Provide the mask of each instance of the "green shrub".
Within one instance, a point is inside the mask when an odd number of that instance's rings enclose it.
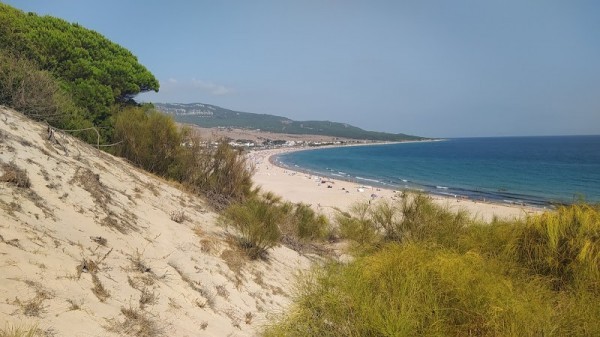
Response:
[[[139,63],[136,57],[124,48],[112,42],[96,32],[51,16],[39,16],[33,13],[26,13],[4,4],[0,3],[0,49],[36,64],[40,69],[48,72],[59,81],[62,88],[66,90],[79,109],[84,111],[85,120],[94,125],[109,128],[114,105],[132,104],[132,99],[139,93],[151,90],[158,91],[159,83],[149,71]],[[30,95],[37,96],[45,94],[52,94],[52,90],[46,90],[40,93],[30,90],[27,82],[25,87]],[[38,72],[40,83],[30,83],[36,87],[47,84],[45,75]],[[31,104],[34,99],[28,99]]]
[[[207,196],[209,202],[218,210],[222,210],[230,204],[243,202],[247,198],[254,196],[259,192],[253,188],[252,176],[253,169],[242,152],[228,145],[224,139],[216,140],[217,146],[213,142],[191,137],[187,138],[184,132],[183,137],[185,145],[181,147],[176,163],[169,172],[169,176],[183,183],[189,188]]]
[[[285,203],[281,207],[283,212],[287,215],[282,227],[282,232],[291,237],[304,241],[322,240],[327,236],[329,228],[329,223],[327,219],[324,215],[318,214],[307,204],[299,203],[295,204]]]
[[[400,221],[391,225],[391,229],[387,235],[398,239],[394,241],[415,241],[426,240],[449,246],[454,246],[455,241],[465,228],[465,227],[471,223],[471,219],[465,211],[452,211],[447,208],[434,204],[430,197],[424,194],[408,195],[404,194],[399,202],[400,211],[402,215]]]
[[[253,195],[242,202],[230,205],[222,214],[221,221],[236,228],[240,233],[239,244],[248,254],[252,258],[262,257],[266,255],[267,250],[280,242],[293,249],[299,250],[311,249],[316,247],[306,244],[325,239],[328,234],[329,224],[325,216],[317,214],[307,205],[301,203],[295,204],[288,202],[283,202],[280,197],[271,192],[260,194],[258,189],[253,191]]]
[[[264,336],[561,336],[600,336],[600,294],[598,290],[599,248],[599,208],[588,205],[577,205],[566,207],[521,221],[494,221],[490,224],[473,223],[465,213],[454,214],[446,209],[431,204],[429,200],[416,198],[395,204],[356,204],[349,214],[338,214],[339,229],[347,236],[366,244],[354,261],[348,264],[333,263],[320,267],[301,281],[295,303],[291,310],[276,323],[265,330]]]
[[[369,214],[369,204],[365,203],[358,203],[351,206],[350,213],[340,213],[336,214],[335,219],[338,225],[341,236],[344,238],[352,240],[362,246],[371,246],[379,241],[379,234]]]
[[[600,294],[600,213],[597,207],[586,205],[573,205],[565,207],[559,207],[557,211],[529,217],[516,233],[510,248],[517,260],[531,269],[535,273],[553,278],[555,286],[559,289],[575,286],[583,286]]]
[[[263,199],[255,198],[248,199],[242,203],[233,204],[226,209],[221,216],[221,220],[227,225],[234,227],[240,234],[238,241],[239,245],[247,254],[252,259],[262,258],[266,256],[268,249],[277,245],[281,236],[279,225],[284,216],[279,207],[273,206]]]
[[[191,130],[184,128],[179,128],[171,117],[163,114],[150,107],[129,107],[116,114],[114,121],[114,138],[118,143],[113,150],[115,154],[124,157],[146,170],[164,177],[178,181],[194,192],[204,194],[212,205],[219,210],[234,202],[240,202],[253,195],[252,176],[252,170],[243,154],[230,146],[223,140],[218,140],[216,147],[213,142],[191,136]]]
[[[114,152],[118,155],[126,158],[136,165],[150,172],[166,176],[171,168],[175,163],[181,150],[181,144],[182,138],[179,130],[172,118],[156,111],[130,107],[123,110],[115,116],[114,129],[114,139],[120,143],[114,148]]]
[[[350,210],[350,214],[338,213],[336,219],[342,236],[357,242],[363,246],[375,245],[385,242],[409,242],[426,241],[433,242],[450,247],[456,247],[457,239],[471,221],[467,213],[463,211],[455,212],[433,203],[430,197],[422,194],[411,195],[403,194],[400,200],[393,202],[382,200],[372,204],[364,202],[353,205]]]
[[[348,265],[332,264],[316,271],[302,283],[295,305],[288,314],[276,324],[267,328],[264,336],[503,336],[551,335],[557,327],[552,309],[552,293],[544,287],[544,283],[535,280],[519,281],[506,276],[506,270],[499,261],[487,259],[475,253],[460,254],[443,249],[417,244],[392,244],[367,257],[360,258]]]
[[[47,122],[52,126],[62,129],[83,129],[91,126],[91,122],[86,122],[81,109],[77,108],[73,101],[60,84],[50,73],[39,69],[35,63],[22,58],[15,57],[8,53],[0,50],[0,104],[10,107],[33,119]],[[77,135],[87,141],[97,142],[96,134],[83,131]]]
[[[253,169],[248,163],[246,158],[240,150],[235,149],[222,139],[216,147],[207,149],[210,155],[210,160],[204,162],[201,168],[202,176],[200,182],[201,187],[209,197],[215,199],[221,204],[227,204],[233,201],[240,201],[252,194],[252,179]]]

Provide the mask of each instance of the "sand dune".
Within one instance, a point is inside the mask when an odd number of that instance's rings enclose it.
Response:
[[[310,267],[310,260],[285,247],[279,247],[271,251],[269,261],[247,261],[229,244],[227,230],[216,225],[216,214],[208,210],[201,198],[187,193],[170,183],[141,171],[125,162],[68,136],[56,134],[57,143],[48,139],[47,127],[8,109],[0,108],[0,232],[0,324],[7,326],[37,326],[46,336],[244,336],[255,335],[258,327],[265,323],[270,315],[284,310],[290,301],[289,289],[294,275]]]

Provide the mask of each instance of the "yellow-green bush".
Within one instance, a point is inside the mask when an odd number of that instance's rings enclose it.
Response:
[[[369,247],[377,243],[380,239],[378,231],[370,216],[370,207],[368,203],[358,203],[351,206],[350,213],[339,212],[336,216],[335,219],[338,225],[341,236],[343,238],[351,240],[363,247]]]
[[[234,227],[240,234],[238,241],[241,248],[245,250],[248,256],[253,259],[265,257],[268,249],[274,247],[279,241],[281,234],[279,227],[279,222],[283,219],[284,215],[279,208],[274,206],[264,199],[255,198],[248,199],[242,203],[233,204],[226,209],[223,213],[221,219],[227,225]]]
[[[434,204],[430,197],[422,194],[409,195],[404,193],[399,200],[394,202],[382,200],[372,204],[364,202],[353,205],[350,210],[350,214],[341,213],[337,214],[336,219],[342,236],[357,242],[363,246],[367,246],[387,242],[406,242],[427,241],[454,247],[457,243],[457,238],[472,221],[464,211],[453,212],[444,207]]]
[[[166,175],[169,171],[170,167],[174,165],[181,150],[181,145],[182,137],[174,121],[170,117],[153,110],[148,110],[135,107],[131,107],[123,110],[115,116],[114,127],[114,137],[119,143],[115,148],[116,154],[126,158],[135,164],[150,172],[162,175]]]
[[[292,234],[302,240],[322,240],[328,235],[328,220],[323,214],[319,215],[308,205],[301,203],[297,204],[293,205],[289,212],[288,220],[292,229]]]
[[[416,198],[418,205],[392,204],[373,205],[361,204],[354,207],[351,214],[339,215],[341,230],[350,237],[370,243],[353,262],[346,264],[333,263],[320,267],[302,280],[293,309],[265,331],[266,336],[600,336],[600,293],[598,289],[600,238],[598,231],[598,207],[583,205],[569,206],[521,221],[494,221],[490,224],[472,223],[467,215],[453,215],[446,210]],[[407,213],[409,224],[399,226],[401,236],[391,236],[383,224],[398,224]],[[411,233],[410,239],[397,239],[407,233]]]
[[[575,205],[566,207],[560,207],[554,212],[547,212],[538,216],[529,217],[523,225],[519,227],[510,247],[518,260],[536,273],[552,278],[556,287],[561,289],[566,287],[583,286],[600,294],[600,213],[597,207],[586,205]]]
[[[319,215],[307,205],[301,203],[295,204],[288,202],[282,202],[281,198],[271,192],[260,194],[258,189],[252,191],[253,195],[241,202],[233,204],[224,210],[220,220],[227,225],[235,227],[240,235],[238,242],[251,258],[264,257],[268,249],[281,242],[295,249],[301,249],[305,243],[322,240],[327,236],[329,229],[329,223],[323,215]]]
[[[229,145],[222,139],[216,147],[204,147],[197,157],[201,159],[208,159],[201,162],[197,162],[196,170],[200,172],[197,180],[189,182],[192,186],[196,186],[200,189],[211,199],[215,205],[225,206],[231,202],[244,200],[247,197],[252,194],[252,178],[253,170],[249,165],[245,157],[240,150],[235,149]]]
[[[188,128],[179,128],[171,117],[149,108],[129,107],[116,114],[114,121],[114,138],[118,143],[114,150],[115,154],[126,158],[135,164],[150,172],[178,181],[194,192],[204,194],[215,208],[222,209],[233,202],[240,202],[252,194],[252,169],[248,164],[244,155],[239,151],[231,147],[223,140],[218,140],[218,145],[214,146],[209,141],[190,136],[191,132]]]
[[[523,281],[506,276],[506,271],[501,262],[486,259],[475,253],[460,254],[444,249],[414,244],[392,244],[369,256],[360,258],[349,265],[331,264],[316,272],[301,286],[297,302],[288,315],[277,324],[266,329],[265,336],[517,336],[550,335],[557,327],[551,305],[552,294],[541,282],[534,279]]]

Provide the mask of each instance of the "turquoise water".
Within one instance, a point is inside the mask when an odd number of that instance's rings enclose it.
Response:
[[[326,176],[354,181],[363,184],[382,186],[397,189],[415,189],[437,194],[462,196],[479,200],[483,199],[511,203],[523,203],[537,205],[546,205],[556,203],[571,203],[582,199],[589,202],[600,202],[600,136],[563,136],[559,137],[524,137],[451,139],[442,141],[392,144],[318,149],[284,154],[276,158],[283,165],[316,173]]]

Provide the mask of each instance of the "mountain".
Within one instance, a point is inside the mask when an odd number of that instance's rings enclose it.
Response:
[[[394,141],[421,140],[425,138],[410,135],[368,131],[348,124],[328,121],[296,121],[280,116],[235,111],[208,104],[196,103],[185,104],[181,103],[154,103],[155,107],[162,112],[173,115],[176,121],[183,123],[194,124],[205,128],[218,127],[229,127],[249,129],[255,129],[275,133],[320,135],[343,138],[382,141]]]
[[[292,283],[296,273],[307,270],[312,264],[308,258],[284,246],[271,248],[268,260],[247,260],[232,242],[230,231],[217,224],[218,215],[211,211],[202,198],[178,188],[178,184],[169,182],[134,167],[125,160],[111,155],[59,131],[49,134],[47,125],[30,120],[20,113],[0,106],[0,299],[0,336],[22,336],[2,333],[11,327],[36,327],[43,336],[254,336],[273,314],[282,312],[290,304]]]

